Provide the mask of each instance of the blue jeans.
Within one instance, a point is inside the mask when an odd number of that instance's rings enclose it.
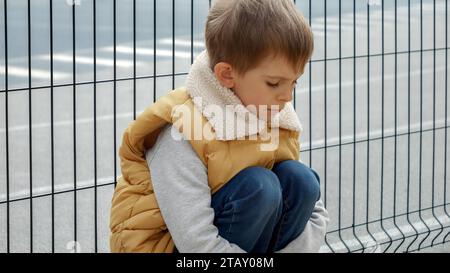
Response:
[[[236,244],[249,253],[270,253],[281,249],[302,233],[311,215],[317,201],[320,197],[320,180],[318,174],[312,169],[297,160],[286,160],[275,164],[271,170],[263,167],[253,166],[242,170],[223,186],[219,191],[212,195],[211,205],[215,212],[214,224],[218,229],[220,235],[231,243]]]

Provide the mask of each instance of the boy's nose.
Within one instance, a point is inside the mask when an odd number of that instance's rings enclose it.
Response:
[[[293,90],[289,90],[289,91],[283,93],[279,98],[279,99],[282,103],[280,103],[280,109],[282,109],[281,106],[281,104],[283,104],[284,107],[284,104],[291,101],[293,96],[292,91],[293,93]]]

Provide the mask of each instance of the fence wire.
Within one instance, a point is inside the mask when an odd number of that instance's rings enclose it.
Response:
[[[117,146],[126,127],[144,108],[169,91],[183,84],[195,56],[204,49],[203,30],[211,1],[201,0],[104,0],[2,0],[0,6],[0,204],[0,252],[109,252],[109,208],[112,194],[120,172]],[[314,34],[315,52],[294,92],[293,104],[303,124],[301,159],[320,174],[324,202],[332,220],[321,252],[412,252],[437,245],[447,245],[450,240],[449,185],[447,174],[448,0],[298,0],[294,3],[308,20]]]

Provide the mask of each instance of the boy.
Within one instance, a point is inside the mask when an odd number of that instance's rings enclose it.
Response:
[[[116,252],[197,252],[259,253],[276,252],[317,252],[324,238],[328,221],[328,214],[320,198],[319,175],[299,160],[301,125],[291,103],[293,89],[313,51],[313,37],[308,25],[290,0],[218,0],[211,9],[206,24],[205,35],[206,49],[196,59],[190,70],[185,87],[180,87],[159,99],[130,124],[124,134],[120,152],[122,173],[114,194],[111,215],[111,251]]]

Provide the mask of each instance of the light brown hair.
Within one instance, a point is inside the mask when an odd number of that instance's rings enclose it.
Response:
[[[223,61],[231,64],[238,73],[242,74],[255,67],[265,58],[271,55],[285,57],[296,71],[301,71],[310,58],[313,52],[313,34],[306,20],[296,8],[292,0],[216,0],[208,15],[205,30],[205,41],[210,61],[211,70],[219,62]]]

